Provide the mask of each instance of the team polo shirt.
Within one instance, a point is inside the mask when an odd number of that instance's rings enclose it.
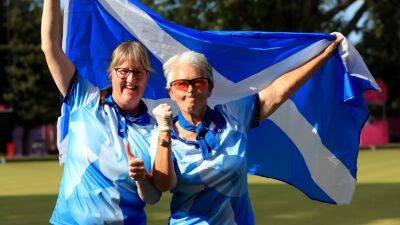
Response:
[[[100,104],[100,90],[85,79],[75,73],[73,80],[64,105],[69,113],[61,116],[58,120],[63,120],[65,116],[69,116],[69,121],[67,125],[68,133],[67,151],[63,153],[65,158],[63,173],[56,205],[49,223],[56,224],[82,224],[86,225],[103,224],[146,224],[146,216],[144,210],[145,203],[140,199],[135,182],[128,177],[128,160],[124,148],[123,140],[127,139],[130,145],[131,151],[135,157],[143,159],[146,169],[150,171],[151,160],[148,152],[150,132],[155,128],[155,121],[147,113],[147,107],[141,102],[141,112],[131,117],[129,121],[126,115],[122,115],[115,104]],[[123,122],[126,126],[121,126]]]
[[[259,102],[258,95],[254,95],[222,105],[218,105],[213,109],[221,115],[220,121],[213,121],[208,128],[215,134],[218,145],[210,151],[206,160],[197,142],[185,140],[176,135],[175,131],[171,132],[171,144],[177,179],[177,186],[172,190],[171,211],[169,224],[178,224],[185,225],[189,224],[232,225],[249,225],[254,224],[254,216],[248,194],[246,153],[247,131],[258,124]],[[150,150],[153,162],[157,149],[157,140],[158,132],[155,132],[150,141]]]

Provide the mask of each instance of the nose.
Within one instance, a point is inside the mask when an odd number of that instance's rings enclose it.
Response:
[[[135,75],[134,77],[133,73],[129,73],[126,78],[126,82],[128,83],[132,83],[135,79]]]
[[[189,84],[188,86],[187,93],[193,93],[194,91],[193,84]]]

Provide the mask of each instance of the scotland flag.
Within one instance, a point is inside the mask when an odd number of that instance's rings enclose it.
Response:
[[[107,69],[111,52],[121,42],[129,40],[137,40],[144,44],[149,51],[153,69],[144,97],[150,109],[162,102],[170,102],[165,88],[165,80],[162,69],[162,64],[173,55],[191,50],[203,53],[208,59],[213,68],[215,87],[209,101],[211,106],[243,97],[259,91],[266,87],[280,75],[300,66],[321,52],[334,37],[328,34],[306,33],[235,32],[219,31],[199,31],[180,26],[167,21],[136,0],[75,0],[66,2],[65,8],[63,48],[83,76],[99,87],[104,88],[110,85],[107,76]],[[363,90],[379,88],[355,48],[345,39],[338,50],[315,75],[274,113],[257,128],[250,131],[247,150],[249,173],[281,180],[298,188],[312,199],[333,204],[349,204],[355,188],[359,139],[360,131],[368,116],[368,112],[362,96]],[[66,143],[68,116],[60,125],[59,145],[61,153]]]

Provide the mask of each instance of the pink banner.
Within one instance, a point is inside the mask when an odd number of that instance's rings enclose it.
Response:
[[[378,79],[377,82],[381,89],[381,91],[371,90],[365,91],[364,93],[364,97],[367,103],[370,104],[384,105],[387,100],[388,96],[388,89],[386,85],[383,81]]]
[[[361,132],[360,145],[362,147],[375,146],[384,145],[388,143],[389,141],[389,128],[388,121],[386,120],[377,120],[372,123],[366,123]]]

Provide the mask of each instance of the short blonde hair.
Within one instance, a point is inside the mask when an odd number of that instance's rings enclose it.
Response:
[[[183,63],[187,63],[192,66],[200,70],[201,71],[203,76],[207,78],[213,83],[213,79],[212,68],[207,59],[203,54],[197,52],[191,51],[187,51],[183,53],[175,55],[169,59],[163,64],[163,68],[164,72],[167,82],[166,87],[168,88],[171,81],[171,79],[172,73],[175,68]]]
[[[111,58],[110,63],[108,69],[109,75],[113,71],[115,67],[122,64],[126,61],[137,62],[148,72],[151,72],[151,64],[148,55],[147,51],[144,46],[140,43],[136,41],[126,41],[128,42],[124,42],[117,46],[113,52]]]

